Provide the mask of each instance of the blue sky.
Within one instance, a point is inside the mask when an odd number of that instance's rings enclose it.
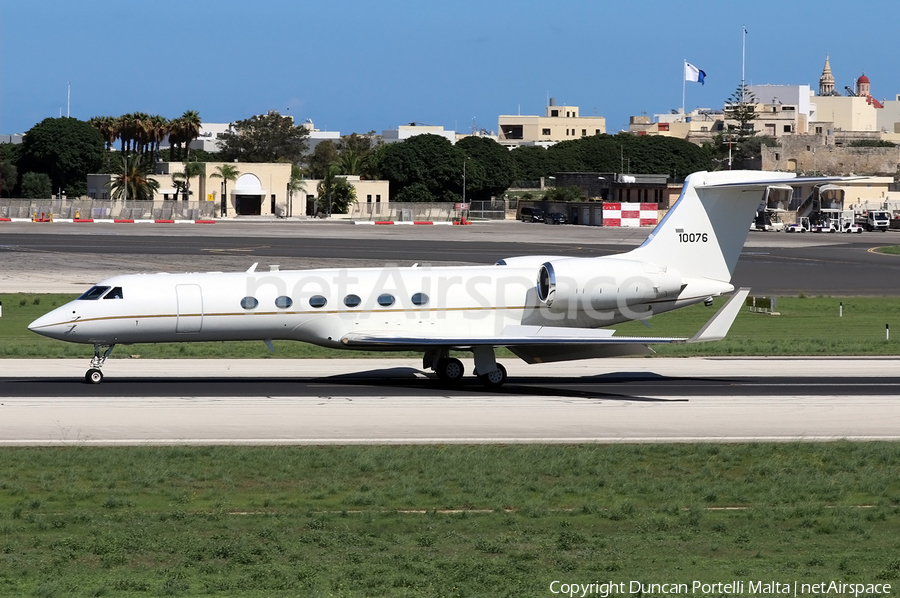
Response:
[[[70,116],[82,119],[140,111],[172,118],[196,109],[204,122],[231,122],[273,109],[343,134],[384,130],[414,121],[466,132],[474,126],[496,132],[499,114],[543,114],[548,95],[561,105],[579,105],[582,115],[605,115],[609,133],[626,128],[630,115],[662,113],[681,106],[684,59],[707,72],[706,84],[687,83],[686,108],[720,108],[741,79],[741,27],[746,24],[746,77],[749,84],[807,84],[816,89],[827,52],[839,90],[865,72],[871,80],[873,97],[894,99],[900,91],[897,19],[900,13],[896,0],[870,0],[859,6],[833,0],[746,3],[697,0],[619,1],[453,0],[315,1],[285,0],[0,0],[0,133],[22,133],[44,118],[65,115],[67,83],[71,83]]]

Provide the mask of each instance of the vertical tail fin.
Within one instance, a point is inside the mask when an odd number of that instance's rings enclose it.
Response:
[[[698,172],[690,175],[685,181],[680,197],[642,245],[628,254],[632,258],[658,264],[670,265],[678,269],[683,277],[729,282],[749,231],[749,227],[767,186],[789,182],[796,177],[792,174],[758,171],[725,171],[721,172]]]

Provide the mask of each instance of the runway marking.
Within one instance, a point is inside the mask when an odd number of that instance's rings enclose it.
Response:
[[[887,256],[896,258],[898,254],[893,254],[877,251],[884,247],[890,247],[888,246],[879,246],[877,247],[873,247],[867,250],[868,253],[876,255]]]

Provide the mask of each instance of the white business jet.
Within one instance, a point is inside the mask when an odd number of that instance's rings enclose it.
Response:
[[[650,344],[718,341],[726,335],[750,289],[739,290],[695,336],[688,338],[620,337],[606,326],[667,312],[735,291],[730,281],[748,232],[748,225],[767,187],[808,181],[786,173],[749,171],[698,172],[688,177],[677,202],[640,247],[609,257],[524,256],[505,259],[491,266],[351,268],[257,272],[255,263],[247,272],[123,275],[105,279],[79,297],[34,321],[28,329],[54,339],[94,345],[94,355],[84,380],[96,384],[104,378],[101,369],[115,344],[247,340],[263,340],[272,351],[272,340],[296,340],[339,349],[422,351],[424,368],[431,368],[444,383],[460,383],[465,373],[463,362],[450,356],[450,350],[473,352],[476,376],[488,387],[500,387],[507,379],[506,369],[495,361],[494,347],[506,347],[527,363],[535,363],[651,353]]]

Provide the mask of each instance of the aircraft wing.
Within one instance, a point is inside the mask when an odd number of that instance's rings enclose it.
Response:
[[[511,347],[583,345],[627,346],[632,348],[606,351],[611,354],[630,354],[635,352],[636,346],[667,343],[691,343],[721,340],[727,333],[749,293],[749,288],[742,288],[725,303],[694,337],[636,337],[614,336],[614,330],[598,329],[511,325],[504,328],[501,334],[489,336],[443,336],[398,334],[380,331],[367,333],[363,332],[348,333],[340,339],[344,345],[361,348],[368,347],[374,348],[429,347],[434,346],[458,348],[467,348],[486,345]]]

